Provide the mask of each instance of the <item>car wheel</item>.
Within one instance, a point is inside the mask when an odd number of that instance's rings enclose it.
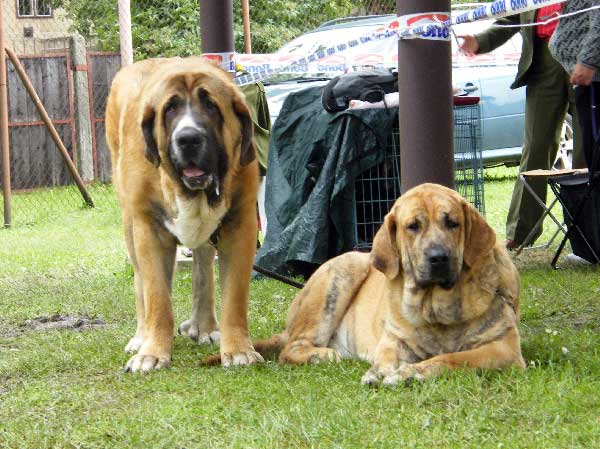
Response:
[[[558,150],[554,164],[554,169],[572,169],[573,147],[573,128],[571,115],[567,114],[563,123]]]

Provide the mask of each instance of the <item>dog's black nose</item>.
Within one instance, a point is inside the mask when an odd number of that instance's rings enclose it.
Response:
[[[199,146],[203,143],[204,135],[199,129],[191,127],[186,127],[177,132],[176,138],[176,142],[179,147],[183,149],[190,148],[194,148]]]
[[[440,268],[448,265],[449,261],[449,255],[447,250],[439,246],[435,246],[430,249],[428,253],[428,260],[430,265],[434,268]]]

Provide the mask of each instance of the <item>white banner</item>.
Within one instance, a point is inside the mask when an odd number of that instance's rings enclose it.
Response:
[[[309,65],[348,51],[375,40],[390,39],[406,39],[419,38],[441,40],[449,40],[451,26],[484,19],[495,19],[537,9],[546,6],[564,2],[569,0],[496,0],[460,14],[455,17],[449,17],[448,13],[424,13],[401,16],[390,20],[383,29],[351,40],[334,45],[293,61],[288,61],[284,64],[272,64],[272,60],[268,62],[250,69],[252,73],[235,78],[235,82],[239,85],[249,84],[261,80],[278,73],[289,72],[301,72]]]
[[[398,33],[401,39],[405,39],[418,38],[430,40],[450,40],[450,32],[449,28],[446,24],[452,19],[449,13],[435,12],[430,13],[423,13],[407,15],[398,17],[400,25]]]

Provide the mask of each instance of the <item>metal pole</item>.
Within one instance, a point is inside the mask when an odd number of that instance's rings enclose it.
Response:
[[[3,0],[0,0],[0,145],[2,148],[2,175],[4,227],[11,227],[11,188],[10,165],[9,139],[8,116],[7,74],[6,67],[6,57],[4,51],[5,45],[3,23]]]
[[[131,30],[131,21],[130,0],[118,0],[119,25],[120,41],[120,45],[121,65],[124,67],[133,63],[132,35]]]
[[[453,128],[452,109],[451,45],[449,41],[438,41],[418,39],[399,40],[399,117],[401,160],[401,192],[425,182],[433,182],[454,188]],[[450,0],[396,0],[397,11],[400,16],[409,14],[450,11]]]
[[[233,24],[233,9],[232,0],[200,0],[200,20],[201,42],[201,49],[203,53],[225,53],[234,51]]]
[[[90,207],[94,206],[92,199],[87,191],[84,183],[79,175],[75,166],[69,155],[54,126],[35,90],[26,72],[14,52],[7,47],[5,47],[6,52],[30,96],[47,128],[52,138],[56,144],[59,150],[85,201]]]
[[[248,54],[252,53],[251,40],[250,17],[249,4],[249,0],[242,0],[243,27],[244,31],[244,51]]]

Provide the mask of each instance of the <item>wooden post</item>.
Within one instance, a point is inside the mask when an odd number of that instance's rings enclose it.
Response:
[[[83,181],[79,175],[77,170],[57,132],[53,124],[35,90],[27,74],[16,55],[7,47],[5,47],[6,52],[11,60],[16,71],[23,83],[53,139],[57,146],[85,201],[90,207],[94,207],[93,201],[88,192]]]
[[[11,188],[10,165],[9,138],[8,117],[8,104],[6,66],[6,59],[3,48],[5,48],[3,24],[3,0],[0,0],[0,144],[2,148],[2,181],[3,195],[4,227],[11,227]]]
[[[249,0],[242,0],[243,27],[244,31],[244,50],[246,54],[252,53],[251,39],[250,18],[249,4]]]

